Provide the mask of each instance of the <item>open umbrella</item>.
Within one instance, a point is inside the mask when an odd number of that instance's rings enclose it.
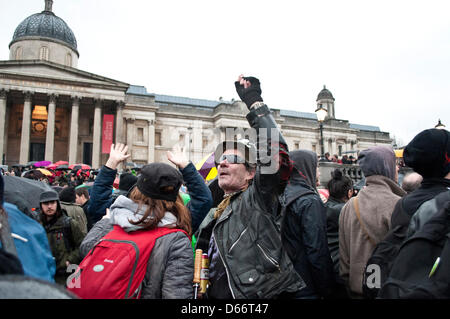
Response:
[[[24,205],[26,206],[30,212],[33,208],[38,208],[40,195],[43,191],[51,190],[51,187],[46,183],[40,181],[14,176],[3,176],[4,182],[4,201],[14,204],[20,208]]]
[[[89,165],[85,164],[73,164],[69,166],[69,169],[76,170],[82,169],[83,170],[89,170],[92,168]]]
[[[209,154],[196,164],[195,165],[196,168],[199,172],[202,177],[207,181],[214,179],[217,175],[217,170],[215,165],[214,152],[210,154]]]
[[[52,161],[38,161],[40,162],[36,162],[33,166],[37,168],[41,167],[45,167],[53,163],[50,162]]]
[[[53,176],[53,172],[52,174],[49,170],[42,168],[37,168],[37,170],[39,170],[41,172],[46,176]]]
[[[36,161],[32,161],[28,162],[26,165],[25,163],[25,167],[31,166],[30,167],[34,165],[34,164],[38,162]]]
[[[57,168],[62,166],[62,169],[67,169],[69,164],[67,161],[58,161],[54,163],[47,166],[46,167],[47,169],[51,169],[53,170],[57,169]]]
[[[60,160],[60,161],[55,162],[54,164],[58,165],[56,166],[61,165],[69,165],[69,162]]]
[[[69,170],[69,169],[68,165],[62,164],[64,165],[60,165],[55,168],[55,170]]]

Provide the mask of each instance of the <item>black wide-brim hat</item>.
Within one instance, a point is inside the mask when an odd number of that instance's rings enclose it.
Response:
[[[183,182],[182,174],[176,169],[169,165],[164,163],[152,163],[143,166],[141,169],[141,173],[138,177],[136,185],[139,190],[145,195],[151,198],[165,200],[175,202],[177,198],[179,190]]]

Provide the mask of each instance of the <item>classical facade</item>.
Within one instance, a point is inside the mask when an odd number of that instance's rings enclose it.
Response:
[[[249,127],[246,119],[247,109],[241,101],[213,101],[149,93],[145,87],[132,85],[77,69],[79,55],[75,35],[66,23],[52,12],[52,0],[45,0],[45,11],[30,16],[17,26],[9,45],[10,53],[9,60],[0,61],[0,152],[3,164],[10,165],[40,160],[58,161],[65,160],[71,163],[85,163],[97,168],[106,162],[110,143],[122,142],[128,145],[132,156],[130,161],[141,164],[157,161],[167,161],[166,152],[176,144],[185,149],[190,159],[195,162],[208,155],[230,130],[238,135]],[[328,109],[328,115],[323,124],[324,151],[333,154],[355,153],[373,145],[391,145],[389,133],[380,131],[378,127],[353,124],[335,117],[335,101],[330,91],[324,87],[317,97],[316,103]],[[315,113],[271,109],[291,149],[308,149],[321,153],[319,125]]]

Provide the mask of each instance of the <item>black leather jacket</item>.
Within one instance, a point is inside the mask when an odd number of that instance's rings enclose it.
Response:
[[[285,293],[295,293],[305,287],[305,283],[295,270],[286,252],[282,246],[280,234],[274,219],[273,208],[277,202],[277,196],[283,191],[288,173],[285,171],[290,169],[286,145],[279,131],[272,130],[279,133],[280,155],[285,157],[279,169],[275,174],[264,174],[264,167],[258,163],[268,163],[264,156],[268,156],[267,147],[275,147],[272,142],[267,143],[264,139],[259,141],[259,150],[265,150],[258,153],[258,162],[257,172],[251,185],[244,191],[234,195],[228,206],[217,220],[213,219],[213,209],[199,228],[197,248],[206,249],[213,232],[215,245],[218,250],[221,261],[226,271],[227,287],[231,293],[232,298],[242,299],[247,298],[275,298]],[[278,128],[267,106],[263,106],[256,110],[253,110],[246,116],[252,128]]]

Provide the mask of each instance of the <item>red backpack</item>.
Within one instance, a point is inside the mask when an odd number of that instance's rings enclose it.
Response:
[[[141,230],[128,233],[123,230],[120,226],[115,225],[112,231],[102,238],[92,249],[82,261],[75,272],[71,277],[74,278],[69,284],[67,289],[82,299],[121,299],[140,298],[141,284],[146,273],[148,260],[155,243],[156,239],[167,234],[180,231],[188,235],[184,230],[173,228],[160,227],[152,230]]]

